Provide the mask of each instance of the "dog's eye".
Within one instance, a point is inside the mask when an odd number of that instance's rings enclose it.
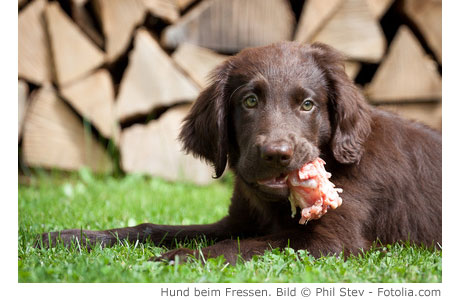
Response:
[[[313,101],[308,98],[304,100],[301,106],[301,109],[305,111],[309,111],[312,110],[312,109],[314,105]]]
[[[257,106],[258,102],[257,96],[253,94],[251,94],[245,98],[243,102],[244,106],[247,108],[255,108]]]

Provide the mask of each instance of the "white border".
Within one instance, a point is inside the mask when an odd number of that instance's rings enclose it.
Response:
[[[26,284],[17,284],[17,261],[17,170],[17,107],[16,103],[17,93],[17,2],[12,0],[0,2],[0,26],[2,41],[0,60],[1,60],[2,111],[1,122],[2,138],[1,167],[2,197],[3,209],[1,209],[1,251],[2,265],[1,272],[2,294],[17,298],[27,297],[29,299],[71,299],[94,298],[128,299],[135,297],[145,297],[149,299],[159,299],[157,292],[163,287],[168,286],[183,288],[196,284]],[[288,287],[301,287],[306,286],[315,288],[319,286],[344,287],[371,289],[382,286],[389,288],[393,287],[442,288],[442,298],[454,299],[454,295],[459,295],[459,272],[457,267],[459,243],[458,231],[459,195],[456,186],[459,179],[459,140],[458,123],[460,117],[459,104],[460,98],[459,91],[460,87],[459,62],[460,49],[458,41],[459,28],[459,1],[443,1],[443,141],[443,284],[288,284],[202,284],[198,286],[213,288],[223,286],[250,288],[271,288],[279,286]],[[374,299],[372,296],[363,299]],[[398,297],[399,300],[407,297]],[[339,299],[333,297],[327,299]]]

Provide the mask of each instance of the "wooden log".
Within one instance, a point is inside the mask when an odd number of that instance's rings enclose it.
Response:
[[[19,141],[21,137],[24,118],[27,110],[28,102],[27,104],[28,92],[28,86],[26,82],[22,80],[18,80],[18,141]]]
[[[380,105],[378,107],[395,113],[407,119],[421,122],[435,129],[442,130],[442,103],[437,103],[429,102],[427,103],[400,103]]]
[[[172,58],[198,85],[202,88],[206,87],[207,83],[207,78],[211,71],[220,64],[226,60],[228,56],[218,54],[208,49],[196,46],[191,44],[186,43],[180,45],[177,50],[173,53]]]
[[[90,132],[85,131],[83,124],[68,106],[60,99],[56,95],[56,93],[50,85],[44,85],[35,95],[31,101],[25,120],[22,145],[24,160],[29,166],[49,168],[57,168],[65,170],[74,170],[86,166],[97,172],[107,172],[112,170],[112,163],[103,148],[93,137]]]
[[[97,0],[96,4],[97,11],[101,22],[105,40],[106,59],[109,63],[115,61],[126,49],[130,43],[134,29],[141,24],[145,16],[146,9],[142,0]]]
[[[190,6],[193,2],[198,1],[196,0],[175,0],[176,4],[181,11],[185,9]]]
[[[58,84],[62,86],[82,77],[100,65],[104,62],[104,53],[93,44],[90,40],[66,14],[60,7],[56,1],[48,4],[45,10],[45,14],[47,22],[48,31],[50,38],[51,46],[56,77]]]
[[[179,9],[175,0],[143,0],[144,4],[146,8],[151,14],[164,20],[170,23],[175,23],[180,17],[179,13]]]
[[[441,77],[437,71],[435,63],[428,57],[412,32],[405,26],[401,26],[396,35],[390,47],[388,54],[379,67],[371,82],[366,89],[366,94],[372,102],[405,101],[437,100],[441,98],[442,93],[441,88]]]
[[[442,62],[442,0],[427,0],[423,1],[415,0],[406,0],[404,3],[404,12],[414,21],[426,40],[430,48],[434,53],[438,61]]]
[[[350,79],[354,80],[361,68],[361,64],[359,62],[353,61],[346,61],[344,62],[345,70],[346,74],[348,75]]]
[[[117,98],[116,109],[119,120],[123,121],[131,117],[150,113],[155,107],[168,106],[178,102],[187,101],[192,101],[198,96],[198,87],[182,73],[178,70],[172,60],[161,48],[146,30],[140,29],[136,34],[134,42],[134,49],[130,54],[128,66],[121,81],[119,93]]]
[[[309,0],[304,4],[295,36],[295,40],[301,42],[310,42],[313,37],[338,10],[345,0],[331,0],[327,1],[321,0]]]
[[[168,180],[182,180],[191,181],[198,184],[206,184],[212,181],[213,170],[203,162],[181,151],[181,145],[177,139],[180,129],[181,123],[191,106],[188,105],[172,108],[165,112],[158,120],[152,121],[146,125],[142,125],[136,124],[122,131],[120,147],[122,169],[129,173],[143,173],[162,177]]]
[[[376,19],[380,19],[386,12],[392,4],[393,4],[394,0],[367,0],[368,5],[372,14],[373,14]]]
[[[112,138],[117,143],[119,136],[119,125],[117,124],[115,112],[114,89],[110,75],[107,70],[102,69],[97,71],[93,74],[61,89],[61,93],[66,100],[74,107],[77,112],[92,123],[102,136],[108,138]]]
[[[46,4],[46,0],[37,0],[28,5],[19,13],[18,20],[18,76],[37,85],[51,81],[52,77],[52,69],[51,58],[48,45],[43,14]]]
[[[386,43],[385,38],[379,23],[369,10],[366,0],[345,0],[340,6],[336,13],[332,17],[312,39],[312,42],[318,41],[328,44],[347,55],[350,59],[374,63],[379,62],[384,54]]]
[[[282,0],[205,0],[192,9],[175,24],[168,27],[163,31],[162,42],[166,47],[174,48],[185,42],[224,52],[236,52],[247,47],[264,45],[283,40],[291,40],[295,20],[288,1]]]
[[[104,39],[102,35],[96,30],[96,26],[93,21],[85,7],[88,0],[71,0],[71,13],[72,17],[75,22],[89,38],[93,41],[95,45],[102,49],[104,48]]]

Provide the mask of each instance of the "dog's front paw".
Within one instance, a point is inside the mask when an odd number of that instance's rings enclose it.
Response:
[[[43,233],[41,234],[36,235],[34,243],[34,247],[37,248],[47,247],[51,246],[49,241],[53,239],[50,236],[51,233]]]
[[[73,229],[54,232],[49,232],[38,235],[34,246],[38,248],[49,248],[54,247],[58,244],[61,244],[66,247],[69,247],[73,244],[77,245],[80,247],[84,247],[90,250],[94,246],[99,244],[99,242],[102,246],[111,245],[113,237],[108,234],[104,232],[90,231],[87,230]]]
[[[154,257],[150,258],[150,262],[151,261],[174,263],[176,262],[176,256],[178,259],[179,263],[183,263],[187,261],[189,259],[195,257],[195,253],[193,250],[185,248],[179,248],[167,252],[158,257]]]
[[[64,235],[66,234],[61,235],[61,232],[48,232],[37,235],[37,236],[35,240],[34,247],[39,248],[50,248],[55,247],[58,242],[61,242],[63,245],[68,246],[71,244],[71,240],[70,236]]]

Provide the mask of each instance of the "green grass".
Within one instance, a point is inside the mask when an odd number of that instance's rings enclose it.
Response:
[[[195,261],[176,266],[147,260],[167,250],[150,244],[131,244],[123,242],[110,248],[97,248],[90,252],[75,245],[69,249],[61,246],[50,249],[37,249],[32,246],[37,233],[69,228],[80,228],[97,230],[123,226],[130,226],[145,222],[164,224],[186,224],[215,222],[226,214],[231,194],[231,178],[202,188],[186,183],[169,183],[160,179],[137,176],[127,176],[122,178],[96,177],[87,171],[83,171],[65,176],[61,174],[35,176],[29,185],[19,185],[18,282],[441,282],[442,265],[441,252],[408,245],[396,245],[377,248],[357,257],[351,257],[345,261],[342,257],[326,257],[315,259],[304,251],[295,252],[291,249],[276,249],[252,260],[232,266],[226,263],[222,258],[210,259],[204,264]],[[202,247],[206,245],[207,241],[193,241],[185,246]]]

